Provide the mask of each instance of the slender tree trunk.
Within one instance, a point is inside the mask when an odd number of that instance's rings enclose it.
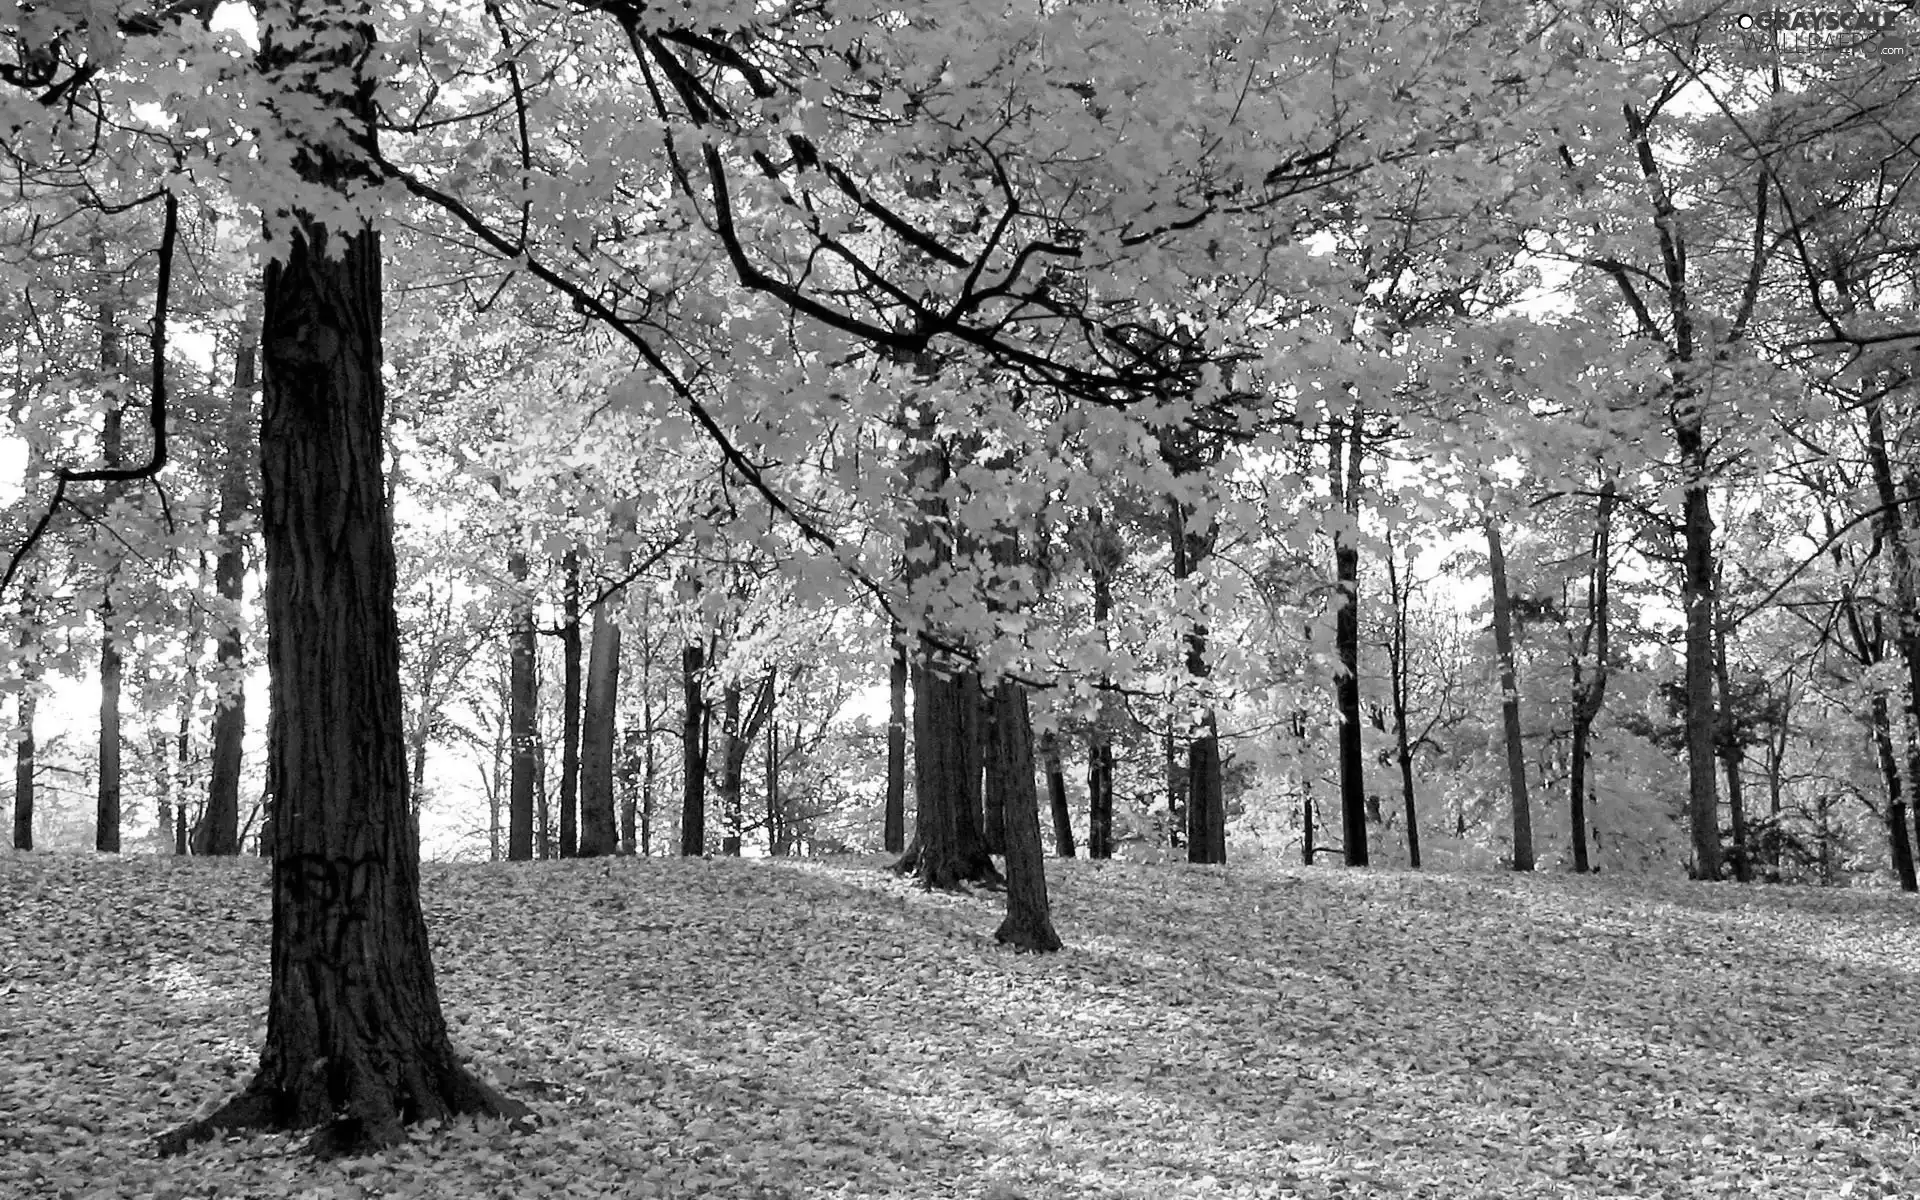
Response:
[[[1005,822],[1008,898],[1006,916],[996,932],[996,940],[1022,951],[1049,952],[1062,947],[1051,920],[1036,790],[1030,716],[1024,687],[1005,680],[996,686],[993,697],[995,738],[991,757],[999,766],[993,773],[1003,794],[1000,806]]]
[[[1868,722],[1879,768],[1888,801],[1887,824],[1892,864],[1902,890],[1909,893],[1920,891],[1920,876],[1916,875],[1914,849],[1909,837],[1905,815],[1904,794],[1891,731],[1891,716],[1887,696],[1876,691],[1871,698]]]
[[[623,855],[633,856],[638,850],[639,798],[642,765],[640,748],[641,734],[636,726],[629,724],[622,729],[619,748],[620,770],[619,788],[621,799],[620,850]]]
[[[1617,502],[1616,481],[1610,476],[1603,483],[1597,505],[1588,572],[1587,616],[1580,643],[1571,658],[1570,718],[1572,738],[1569,790],[1570,830],[1574,872],[1587,873],[1590,869],[1588,838],[1592,728],[1604,704],[1610,669],[1610,591],[1612,519]],[[1592,656],[1591,667],[1585,664],[1590,651]]]
[[[563,734],[559,824],[559,854],[563,859],[588,852],[580,848],[580,777],[582,753],[582,673],[581,592],[578,548],[569,547],[563,558],[564,579],[562,636],[563,682]],[[617,676],[619,630],[617,624],[609,625],[613,670]],[[603,624],[604,603],[593,607],[594,635],[598,640]],[[606,756],[608,774],[606,796],[611,796],[611,733],[609,729]],[[600,846],[595,853],[612,853],[612,848]]]
[[[1105,692],[1112,680],[1103,674],[1101,704],[1095,715],[1090,732],[1088,780],[1089,800],[1088,856],[1097,860],[1109,860],[1113,854],[1114,761]],[[1088,525],[1094,536],[1089,556],[1093,588],[1093,619],[1104,637],[1112,612],[1112,573],[1123,553],[1118,538],[1106,524],[1100,509],[1090,509]]]
[[[1339,511],[1334,526],[1336,611],[1335,630],[1336,675],[1334,691],[1339,719],[1339,776],[1345,861],[1348,866],[1361,867],[1369,864],[1359,676],[1359,557],[1357,545],[1363,426],[1363,414],[1356,399],[1349,422],[1333,421],[1330,472],[1334,501]]]
[[[418,848],[409,817],[391,517],[381,468],[385,417],[381,364],[381,285],[378,235],[366,227],[341,236],[298,214],[282,261],[269,263],[265,276],[263,494],[269,677],[273,696],[269,754],[275,766],[272,951],[266,1042],[257,1075],[238,1099],[162,1139],[168,1153],[233,1129],[319,1127],[311,1147],[322,1155],[362,1152],[405,1142],[404,1125],[470,1113],[527,1117],[529,1112],[472,1077],[456,1060],[441,1010],[419,896]],[[354,73],[368,52],[372,31],[362,23],[316,27],[313,13],[295,8],[289,25],[263,27],[261,57],[270,67]],[[302,165],[313,181],[338,190],[356,170],[322,143],[307,146]],[[371,85],[332,101],[365,137],[372,138]]]
[[[1685,477],[1682,500],[1683,572],[1682,602],[1685,615],[1685,728],[1689,781],[1688,800],[1694,877],[1707,880],[1720,879],[1722,858],[1716,774],[1718,730],[1714,680],[1714,532],[1708,488],[1708,459],[1702,414],[1692,388],[1682,382],[1677,388],[1675,436]]]
[[[737,858],[743,850],[744,802],[744,773],[747,754],[758,731],[751,723],[756,713],[743,712],[743,695],[738,680],[731,680],[724,687],[722,705],[722,721],[723,747],[720,780],[720,794],[723,819],[722,854]],[[769,674],[753,705],[760,719],[764,719],[767,691],[773,680]]]
[[[656,808],[658,765],[654,738],[655,730],[655,710],[652,702],[651,679],[651,653],[649,648],[646,655],[642,683],[642,723],[643,729],[641,790],[639,820],[639,854],[643,857],[652,857],[653,823]],[[651,647],[651,638],[646,644]]]
[[[1505,744],[1508,771],[1513,843],[1512,866],[1515,871],[1530,872],[1535,866],[1524,742],[1512,630],[1512,616],[1503,546],[1497,522],[1490,516],[1485,523],[1493,598],[1493,625],[1499,662]]]
[[[1410,869],[1421,868],[1418,816],[1413,765],[1414,755],[1409,733],[1408,608],[1411,599],[1412,579],[1403,587],[1398,568],[1397,553],[1390,537],[1388,543],[1386,561],[1392,610],[1392,623],[1388,645],[1388,651],[1394,723],[1395,754],[1400,773],[1402,800],[1406,825]]]
[[[1187,803],[1186,842],[1189,863],[1225,864],[1226,851],[1223,773],[1215,713],[1210,706],[1200,709],[1187,749],[1185,798]],[[1170,503],[1174,577],[1178,582],[1192,578],[1211,551],[1217,536],[1217,526],[1212,524],[1199,531],[1191,530],[1188,509],[1176,499]],[[1189,679],[1204,689],[1210,670],[1206,655],[1208,631],[1204,609],[1194,613],[1186,635],[1186,668]]]
[[[584,725],[579,733],[577,856],[597,857],[615,854],[619,848],[614,781],[614,768],[621,629],[610,608],[614,601],[608,598],[593,606],[591,653],[586,675]],[[567,813],[563,783],[562,814],[562,855],[567,854],[565,820]]]
[[[683,785],[680,853],[684,856],[700,856],[706,853],[706,777],[708,720],[701,676],[705,669],[705,648],[701,642],[688,642],[682,651],[683,706],[682,740],[683,744]]]
[[[117,625],[112,595],[118,572],[109,566],[102,581],[103,597],[99,609],[102,633],[99,667],[100,692],[97,777],[96,850],[117,854],[121,848],[121,723],[120,712],[123,660],[115,640]],[[124,398],[121,376],[121,348],[115,308],[103,299],[97,311],[100,368],[105,401],[101,455],[105,468],[119,468],[122,455]],[[100,287],[107,287],[104,244],[96,235],[93,249]],[[109,508],[122,492],[118,484],[104,484],[101,498]]]
[[[884,817],[883,846],[887,853],[902,854],[906,847],[905,824],[905,795],[907,724],[906,709],[909,663],[904,631],[896,621],[891,630],[892,655],[889,674],[889,703],[888,752]]]
[[[512,756],[509,796],[508,859],[524,862],[534,857],[536,794],[540,787],[540,739],[538,725],[538,647],[533,602],[525,591],[530,572],[526,553],[516,550],[508,555],[509,573],[516,587],[510,643],[509,736]]]
[[[779,758],[780,732],[777,712],[774,704],[770,702],[768,719],[764,767],[768,853],[770,857],[783,857],[785,849],[783,835],[779,783]]]
[[[17,720],[13,814],[13,847],[17,850],[31,850],[34,845],[33,827],[35,803],[36,763],[35,721],[37,706],[36,684],[38,672],[30,672],[17,698]]]
[[[1864,407],[1867,429],[1866,447],[1880,511],[1876,520],[1883,544],[1889,549],[1895,605],[1895,641],[1904,669],[1904,702],[1902,712],[1906,750],[1906,775],[1911,787],[1920,787],[1920,580],[1916,579],[1913,547],[1909,525],[1894,478],[1882,399],[1876,395]],[[1890,822],[1897,821],[1905,830],[1909,800],[1904,792],[1897,798],[1890,796]]]
[[[206,809],[196,833],[195,854],[232,855],[239,854],[239,795],[246,721],[244,690],[245,663],[240,618],[246,563],[245,517],[253,508],[253,482],[257,441],[252,435],[254,393],[257,387],[256,366],[258,329],[249,324],[241,329],[236,349],[234,375],[225,418],[226,454],[222,467],[219,502],[220,550],[215,565],[215,589],[233,616],[221,629],[216,651],[215,678],[220,682],[213,723]]]
[[[1057,857],[1070,858],[1075,856],[1076,848],[1064,772],[1057,733],[1049,732],[1042,737],[1042,748]]]
[[[1736,713],[1727,658],[1725,621],[1720,604],[1720,579],[1715,579],[1714,670],[1719,716],[1717,740],[1726,780],[1732,840],[1728,850],[1728,857],[1735,879],[1743,884],[1751,882],[1751,850],[1745,817],[1742,766],[1744,753],[1735,724]]]

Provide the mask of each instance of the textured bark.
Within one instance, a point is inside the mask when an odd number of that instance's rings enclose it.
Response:
[[[534,857],[536,794],[540,786],[541,751],[538,726],[538,647],[533,603],[523,590],[529,576],[529,561],[524,553],[516,550],[508,556],[509,575],[517,586],[510,636],[509,733],[511,764],[508,811],[508,859],[523,862]]]
[[[976,761],[970,728],[977,718],[979,688],[976,677],[967,671],[947,676],[918,663],[912,670],[916,817],[914,841],[897,867],[926,887],[949,890],[970,882],[997,884],[1002,880],[988,853],[977,822],[979,782],[970,776]]]
[[[1000,807],[1005,819],[1007,878],[1007,911],[995,939],[1024,952],[1049,952],[1060,949],[1062,943],[1052,923],[1044,870],[1044,855],[1038,812],[1031,725],[1025,690],[1016,683],[1001,682],[993,694],[994,744],[991,758],[999,764],[995,781],[1002,792]]]
[[[269,752],[276,774],[272,944],[267,1038],[257,1075],[237,1100],[161,1140],[165,1152],[235,1129],[319,1127],[310,1146],[324,1156],[400,1144],[407,1123],[473,1113],[526,1117],[526,1108],[489,1090],[457,1064],[441,1011],[418,892],[418,849],[409,815],[391,520],[383,471],[380,248],[372,230],[330,235],[309,218],[299,220],[284,260],[269,263],[265,278],[263,496],[269,672],[273,701]],[[261,57],[284,66],[297,53],[332,55],[315,66],[353,69],[371,38],[369,29],[293,29],[287,51],[267,39]],[[348,170],[315,148],[305,165],[329,186],[339,186]],[[364,130],[371,127],[371,88],[357,94],[352,115]]]
[[[580,858],[613,855],[619,850],[614,772],[621,628],[610,610],[611,600],[593,606],[590,660],[586,671],[584,725],[579,732],[578,807],[578,833],[575,851]],[[567,856],[564,794],[561,854]]]
[[[1512,868],[1516,871],[1533,871],[1535,864],[1525,752],[1512,629],[1512,613],[1502,541],[1497,523],[1490,517],[1485,523],[1493,601],[1492,620],[1499,663],[1506,765],[1508,772],[1512,841]]]
[[[1713,533],[1707,475],[1709,465],[1703,418],[1694,391],[1682,378],[1676,387],[1675,435],[1685,479],[1682,502],[1683,570],[1682,602],[1685,622],[1684,725],[1688,764],[1688,808],[1693,856],[1691,871],[1696,879],[1716,880],[1721,876],[1722,856],[1716,770],[1719,719],[1715,703],[1714,652],[1715,577]]]
[[[579,552],[570,547],[564,556],[563,616],[562,625],[562,768],[561,772],[558,853],[563,858],[588,853],[580,847],[582,746],[582,696],[583,690]],[[595,639],[601,635],[603,605],[595,605],[593,616]],[[619,630],[612,626],[614,669],[617,673]],[[597,853],[612,853],[609,848]],[[595,653],[600,653],[596,640]]]
[[[706,778],[708,721],[702,681],[705,664],[704,644],[692,642],[683,647],[682,658],[683,702],[682,723],[683,778],[680,853],[684,856],[700,856],[706,852]]]
[[[1049,731],[1042,739],[1042,751],[1057,857],[1070,858],[1075,857],[1076,847],[1060,749],[1057,735]]]
[[[1358,550],[1355,544],[1361,476],[1362,414],[1356,401],[1350,421],[1334,421],[1330,446],[1330,476],[1335,504],[1341,510],[1334,527],[1336,677],[1333,685],[1338,716],[1338,771],[1345,859],[1348,866],[1367,866],[1369,861],[1359,678]]]
[[[902,853],[905,849],[905,795],[907,724],[906,710],[909,664],[904,632],[896,621],[891,630],[892,655],[889,673],[889,705],[888,748],[883,837],[883,848],[889,853]]]

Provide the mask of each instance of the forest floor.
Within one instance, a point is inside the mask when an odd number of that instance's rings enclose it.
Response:
[[[264,1032],[268,899],[261,863],[0,853],[0,1199],[484,1197],[910,1197],[914,1200],[1223,1197],[1920,1197],[1920,907],[1901,895],[1612,879],[1048,862],[1063,953],[1019,956],[993,944],[1001,897],[921,894],[865,858],[826,862],[637,860],[426,868],[424,885],[443,997],[456,1042],[483,1074],[532,1105],[543,1124],[528,1136],[491,1124],[422,1129],[408,1146],[356,1162],[314,1163],[291,1138],[257,1137],[158,1160],[153,1138],[229,1096],[247,1079]]]

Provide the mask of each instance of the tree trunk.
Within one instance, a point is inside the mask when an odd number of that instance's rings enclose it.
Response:
[[[619,852],[614,779],[614,768],[621,629],[611,611],[612,599],[604,599],[593,606],[590,660],[586,671],[584,727],[579,729],[578,806],[577,842],[574,849],[579,857],[601,857]],[[563,783],[561,855],[567,856],[566,801]]]
[[[36,683],[38,671],[29,671],[17,699],[18,711],[18,729],[16,734],[15,785],[13,804],[13,847],[17,850],[31,850],[34,844],[33,825],[35,802],[36,765],[35,719],[37,706]]]
[[[1409,579],[1404,588],[1398,570],[1397,553],[1390,537],[1388,543],[1386,561],[1392,612],[1388,651],[1394,723],[1395,755],[1400,772],[1402,801],[1407,830],[1409,867],[1416,870],[1421,868],[1419,832],[1413,764],[1414,754],[1409,734],[1408,609],[1413,581]]]
[[[1682,603],[1685,616],[1685,732],[1688,762],[1688,808],[1693,856],[1692,874],[1697,879],[1717,880],[1721,873],[1722,851],[1719,826],[1716,766],[1718,731],[1714,681],[1714,547],[1707,474],[1708,458],[1702,416],[1690,385],[1677,387],[1675,436],[1686,481],[1682,497],[1683,569]]]
[[[102,636],[99,664],[99,734],[97,773],[96,850],[117,854],[121,848],[121,700],[123,660],[115,641],[115,611],[111,596],[118,571],[109,566],[102,581],[103,598],[99,608]],[[102,441],[102,464],[109,469],[121,466],[123,431],[121,357],[116,314],[112,304],[103,300],[98,308],[97,321],[102,389],[105,395]],[[94,254],[102,288],[106,286],[104,249],[96,234]],[[106,483],[102,490],[102,501],[109,509],[122,490],[117,483]]]
[[[1369,864],[1359,676],[1358,550],[1357,545],[1363,414],[1356,399],[1350,422],[1332,422],[1330,477],[1334,501],[1339,510],[1334,523],[1335,586],[1337,607],[1335,629],[1336,676],[1334,690],[1339,721],[1339,777],[1345,862],[1357,868]]]
[[[1001,877],[990,858],[977,822],[979,784],[971,777],[976,763],[970,728],[977,719],[979,684],[971,671],[945,675],[922,663],[912,668],[916,817],[915,838],[898,868],[913,874],[923,887],[952,890],[967,882],[1000,883]]]
[[[1201,864],[1225,864],[1226,852],[1223,774],[1215,714],[1210,705],[1199,710],[1186,751],[1186,843],[1189,862]],[[1174,578],[1180,582],[1194,577],[1217,539],[1217,525],[1211,523],[1197,533],[1190,528],[1190,515],[1185,505],[1176,499],[1170,503]],[[1194,613],[1186,637],[1186,672],[1197,687],[1204,688],[1208,677],[1206,615],[1203,609]]]
[[[509,574],[516,586],[510,642],[509,734],[512,758],[509,797],[508,859],[512,861],[527,861],[534,857],[536,793],[540,786],[540,742],[538,726],[538,646],[533,602],[525,590],[530,572],[526,553],[516,550],[508,555]]]
[[[1911,893],[1920,891],[1920,875],[1916,874],[1914,850],[1907,828],[1903,787],[1893,744],[1889,706],[1885,694],[1876,691],[1870,701],[1869,727],[1888,802],[1887,823],[1892,864],[1902,890]]]
[[[1717,744],[1725,772],[1732,841],[1727,851],[1735,879],[1743,884],[1751,882],[1751,851],[1745,817],[1742,769],[1744,750],[1735,727],[1735,709],[1726,649],[1726,625],[1719,598],[1721,581],[1716,578],[1714,626],[1714,672],[1718,701]]]
[[[1057,734],[1048,731],[1042,738],[1042,748],[1057,857],[1075,858],[1076,847],[1063,767]]]
[[[1512,631],[1512,613],[1502,541],[1497,522],[1489,516],[1485,523],[1493,601],[1492,619],[1500,671],[1504,736],[1509,785],[1513,845],[1512,869],[1529,873],[1535,866],[1524,742]]]
[[[639,796],[641,785],[642,758],[640,749],[641,735],[638,727],[628,723],[621,731],[619,751],[619,789],[621,800],[620,827],[620,852],[624,855],[633,856],[638,851]]]
[[[580,847],[582,742],[582,652],[579,555],[576,547],[569,547],[564,556],[562,643],[563,694],[563,734],[559,824],[559,856],[565,858],[588,853]],[[607,804],[611,804],[611,733],[609,728],[607,748],[608,777],[606,786]],[[612,625],[613,672],[617,675],[619,629]],[[600,637],[604,604],[594,606],[594,637]],[[598,852],[612,853],[611,847]]]
[[[222,467],[219,502],[220,549],[215,566],[215,589],[233,615],[222,629],[217,645],[215,675],[219,686],[213,725],[206,809],[197,832],[194,854],[232,855],[239,854],[239,793],[246,722],[244,691],[245,662],[239,619],[246,570],[244,519],[253,507],[252,478],[257,440],[252,435],[258,330],[250,325],[242,329],[236,351],[234,377],[225,419],[226,455]]]
[[[1089,768],[1088,772],[1089,804],[1088,852],[1090,859],[1109,860],[1113,853],[1113,829],[1114,795],[1113,786],[1114,760],[1112,747],[1102,732],[1095,730],[1093,743],[1089,749]]]
[[[723,727],[724,745],[720,787],[725,826],[723,837],[723,854],[738,857],[743,847],[744,801],[744,772],[748,753],[761,728],[770,715],[777,678],[776,671],[770,668],[746,711],[741,709],[742,695],[738,681],[728,683],[723,700]]]
[[[887,853],[899,854],[905,851],[905,788],[907,728],[906,709],[909,663],[904,631],[896,621],[892,626],[891,639],[893,650],[889,674],[889,700],[888,751],[883,834],[883,848]]]
[[[404,1143],[406,1123],[472,1113],[526,1117],[529,1110],[482,1085],[456,1062],[440,1006],[418,891],[418,848],[409,817],[391,518],[381,469],[385,415],[381,367],[381,285],[378,235],[366,227],[342,237],[299,214],[283,261],[270,262],[265,275],[263,481],[269,679],[274,701],[269,753],[276,769],[273,919],[267,1038],[257,1075],[238,1099],[162,1139],[164,1153],[235,1129],[320,1127],[310,1146],[321,1155],[350,1154]],[[316,27],[311,13],[295,8],[292,26],[264,29],[261,59],[269,65],[355,71],[372,40],[365,24]],[[322,143],[306,147],[304,165],[313,181],[339,189],[353,170]],[[353,126],[371,137],[371,89],[362,88],[347,102]]]
[[[986,703],[980,728],[983,772],[983,840],[990,855],[1007,854],[1007,805],[1014,797],[1013,790],[1018,784],[1002,776],[1010,768],[1002,748],[1018,737],[1017,733],[1000,728],[1000,721],[1010,718],[1013,709],[999,702],[997,692],[989,694],[982,690]],[[1031,769],[1031,755],[1029,747],[1028,764]]]
[[[770,857],[783,857],[785,848],[781,827],[782,819],[779,785],[779,725],[774,703],[769,703],[764,765],[764,772],[768,853]]]
[[[995,936],[998,941],[1022,951],[1049,952],[1060,949],[1062,944],[1051,921],[1036,791],[1030,716],[1024,687],[1005,680],[996,687],[993,697],[994,746],[990,757],[999,767],[992,773],[1003,796],[998,807],[1004,813],[1008,891],[1006,915]]]
[[[705,668],[705,649],[702,643],[688,642],[682,651],[683,703],[683,786],[680,853],[684,856],[702,856],[706,851],[706,808],[705,797],[708,721],[702,686],[702,673]]]
[[[1088,779],[1089,795],[1088,855],[1092,860],[1108,860],[1113,854],[1114,762],[1105,693],[1112,680],[1103,674],[1101,700],[1090,729]],[[1103,632],[1103,640],[1112,610],[1112,576],[1115,565],[1123,553],[1119,540],[1105,524],[1101,510],[1089,509],[1089,526],[1093,537],[1088,557],[1093,586],[1093,621]]]
[[[1894,589],[1895,639],[1904,668],[1905,700],[1902,709],[1906,749],[1906,776],[1912,789],[1920,786],[1920,610],[1920,580],[1916,580],[1914,557],[1909,527],[1894,480],[1882,398],[1875,394],[1864,408],[1868,433],[1866,447],[1880,510],[1876,520],[1882,541],[1891,555],[1891,576]],[[1890,822],[1898,821],[1904,831],[1909,803],[1906,792],[1897,797],[1890,796]]]
[[[1612,519],[1617,502],[1616,481],[1610,476],[1603,483],[1597,505],[1588,572],[1587,618],[1580,641],[1571,658],[1571,693],[1569,706],[1572,737],[1569,789],[1570,834],[1574,872],[1587,873],[1590,869],[1588,837],[1590,781],[1590,749],[1592,728],[1602,708],[1610,673],[1610,571]],[[1592,658],[1590,670],[1585,664],[1590,651]]]

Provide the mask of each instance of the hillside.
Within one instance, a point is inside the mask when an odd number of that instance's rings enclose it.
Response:
[[[12,854],[0,859],[0,1197],[814,1197],[1260,1197],[1909,1196],[1920,1194],[1920,949],[1912,900],[1893,895],[1582,879],[1049,863],[1064,953],[1016,957],[991,943],[1000,898],[919,894],[864,859],[826,863],[667,860],[427,868],[424,888],[454,1041],[544,1120],[530,1137],[498,1128],[422,1130],[408,1149],[355,1163],[314,1164],[287,1139],[260,1138],[159,1161],[151,1140],[239,1087],[263,1035],[268,907],[261,864]]]

